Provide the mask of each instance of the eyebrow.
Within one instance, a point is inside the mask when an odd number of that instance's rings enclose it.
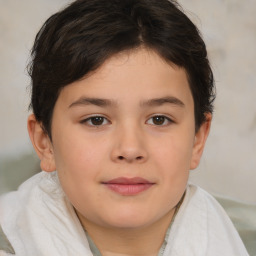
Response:
[[[113,101],[108,99],[94,98],[83,97],[75,101],[69,105],[69,109],[70,108],[74,106],[85,105],[95,105],[101,107],[106,107],[114,105],[116,105]]]
[[[115,101],[107,99],[97,98],[93,98],[83,97],[81,98],[80,98],[69,105],[69,108],[76,106],[91,105],[95,105],[100,107],[104,107],[117,106],[117,104]],[[184,107],[185,105],[181,100],[175,97],[171,96],[167,96],[167,97],[156,98],[140,102],[140,106],[143,107],[149,107],[160,106],[164,104],[170,104],[175,105],[180,107]]]
[[[175,97],[171,96],[166,96],[168,97],[156,98],[141,102],[140,106],[148,106],[152,107],[156,106],[160,106],[164,104],[170,104],[175,105],[181,107],[185,107],[185,104],[179,99]]]

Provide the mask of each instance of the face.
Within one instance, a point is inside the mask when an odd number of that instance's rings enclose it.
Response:
[[[123,53],[115,56],[106,61],[98,70],[82,80],[64,87],[59,96],[54,109],[52,123],[51,161],[52,171],[56,167],[62,187],[81,219],[104,227],[133,228],[146,226],[157,222],[172,212],[182,196],[185,190],[190,169],[195,168],[199,161],[207,133],[207,129],[202,129],[195,135],[194,105],[186,74],[183,69],[167,63],[155,53],[149,50],[141,49],[128,53]],[[42,163],[47,160],[41,157]]]

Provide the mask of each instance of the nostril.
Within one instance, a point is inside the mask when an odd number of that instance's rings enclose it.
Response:
[[[143,158],[143,156],[139,156],[134,159],[138,160],[142,160]],[[118,156],[119,161],[120,160],[124,160],[126,158],[122,156]]]

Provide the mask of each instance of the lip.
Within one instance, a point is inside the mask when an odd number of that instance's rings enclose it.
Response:
[[[147,190],[152,187],[155,183],[149,181],[143,178],[139,177],[128,178],[124,177],[120,177],[101,183],[104,185],[109,189],[112,190],[112,191],[124,196],[130,196],[137,195]]]

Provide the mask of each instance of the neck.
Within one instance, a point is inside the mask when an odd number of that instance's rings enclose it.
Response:
[[[82,224],[100,251],[103,256],[130,256],[141,255],[154,256],[158,255],[160,249],[164,240],[166,232],[171,222],[174,215],[175,207],[158,221],[146,226],[138,228],[111,228],[98,225],[89,221],[82,216],[78,213],[79,218]]]

